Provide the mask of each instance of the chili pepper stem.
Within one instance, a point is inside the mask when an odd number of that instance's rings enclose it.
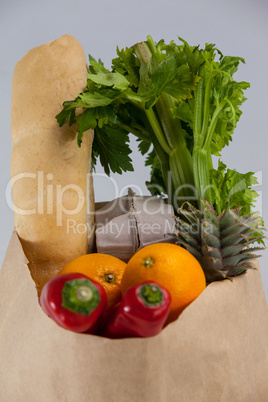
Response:
[[[82,302],[86,302],[90,301],[93,297],[93,292],[89,287],[85,286],[80,286],[76,289],[75,293],[77,300],[78,300]]]
[[[150,307],[155,306],[157,306],[161,304],[163,300],[163,293],[160,288],[160,287],[155,284],[151,284],[150,283],[142,285],[141,285],[138,291],[139,296],[145,304],[146,305]]]

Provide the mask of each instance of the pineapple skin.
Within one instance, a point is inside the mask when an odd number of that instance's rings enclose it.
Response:
[[[262,220],[258,213],[253,213],[245,216],[241,215],[241,208],[226,210],[218,215],[210,203],[206,201],[202,201],[203,207],[202,211],[195,208],[187,201],[179,208],[175,217],[175,230],[176,244],[185,248],[198,260],[202,267],[206,277],[207,284],[224,279],[231,279],[236,276],[243,274],[249,269],[257,269],[252,266],[251,260],[262,256],[254,253],[266,248],[256,246],[250,247],[251,244],[256,242],[264,244],[264,236],[263,232],[264,228],[261,226]]]

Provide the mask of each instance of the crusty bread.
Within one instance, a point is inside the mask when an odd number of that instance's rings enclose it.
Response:
[[[86,87],[86,61],[84,52],[78,41],[70,35],[65,35],[56,40],[31,50],[16,64],[13,77],[11,123],[12,143],[11,172],[15,222],[15,228],[20,238],[29,263],[30,271],[39,291],[47,280],[54,276],[64,265],[73,259],[88,252],[88,243],[92,244],[94,203],[92,178],[87,176],[91,169],[91,151],[93,132],[89,131],[84,134],[82,147],[78,149],[76,127],[66,124],[60,128],[55,117],[61,111],[63,101],[72,100]],[[86,217],[90,211],[90,219]]]

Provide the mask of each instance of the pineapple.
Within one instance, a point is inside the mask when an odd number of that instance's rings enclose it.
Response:
[[[208,283],[228,278],[230,279],[245,272],[248,268],[253,268],[249,261],[260,256],[253,253],[253,252],[265,249],[265,247],[250,247],[249,245],[256,242],[264,243],[263,227],[260,227],[261,218],[256,212],[246,216],[241,216],[240,212],[242,208],[239,208],[227,210],[218,216],[213,208],[207,201],[203,201],[204,206],[202,211],[195,208],[188,202],[184,203],[182,207],[178,209],[178,216],[175,217],[175,228],[176,230],[174,235],[177,239],[177,244],[185,248],[198,259],[203,269]]]

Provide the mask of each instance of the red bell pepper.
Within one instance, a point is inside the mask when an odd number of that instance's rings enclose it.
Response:
[[[107,300],[106,294],[102,286],[93,280],[82,274],[76,273],[72,273],[54,277],[44,285],[39,301],[42,308],[46,314],[56,322],[59,326],[72,331],[82,333],[82,332],[95,333],[97,327],[103,313],[106,308]]]
[[[166,321],[170,308],[171,298],[168,291],[154,282],[145,282],[145,283],[137,285],[128,290],[122,299],[120,304],[115,307],[102,332],[102,335],[111,338],[138,337],[150,337],[159,333],[162,329]]]

